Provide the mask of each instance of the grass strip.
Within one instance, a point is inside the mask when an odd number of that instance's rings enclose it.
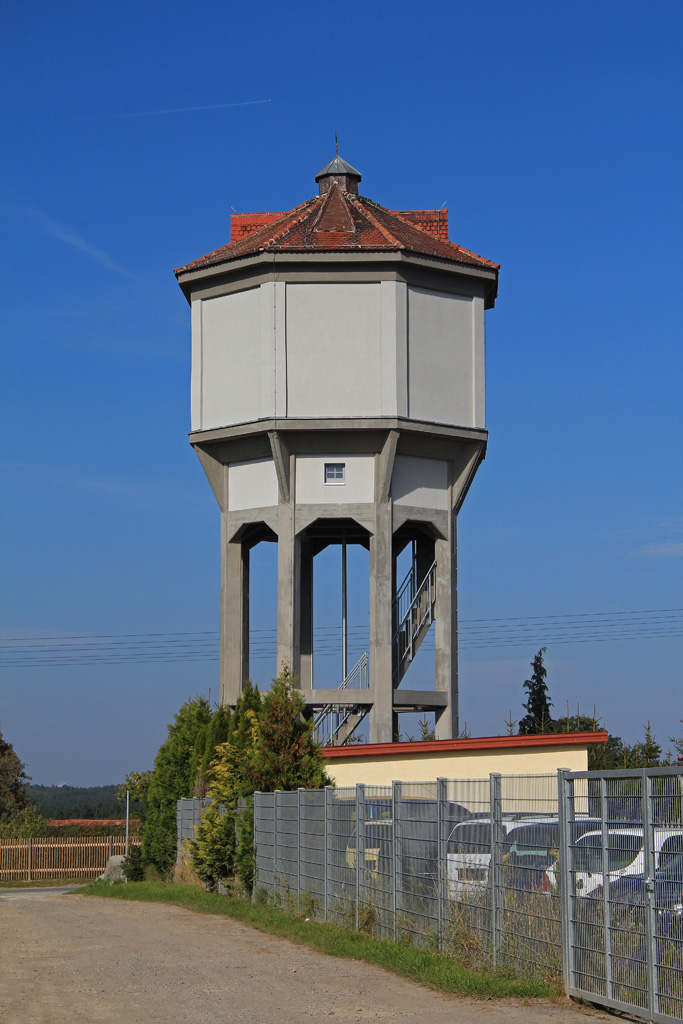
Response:
[[[0,881],[0,889],[23,889],[53,887],[60,887],[70,885],[84,885],[88,884],[88,879],[81,877],[73,877],[75,878],[43,879],[29,881],[13,880],[4,880]]]
[[[75,894],[128,900],[172,904],[195,912],[227,916],[264,932],[281,937],[328,955],[363,961],[442,992],[480,998],[496,998],[511,997],[556,999],[559,994],[557,986],[539,977],[531,976],[520,978],[507,969],[493,970],[473,970],[460,964],[450,956],[435,951],[417,948],[393,941],[376,939],[336,925],[316,923],[287,912],[234,897],[209,893],[195,886],[165,883],[138,882],[126,884],[89,884]]]

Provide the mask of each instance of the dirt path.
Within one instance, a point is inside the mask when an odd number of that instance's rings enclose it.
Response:
[[[199,915],[176,907],[38,892],[21,893],[4,890],[0,895],[0,1021],[7,1024],[217,1024],[297,1024],[321,1021],[417,1024],[581,1024],[587,1012],[569,1005],[478,1002],[443,996],[362,963],[328,957],[256,931],[227,918]],[[606,1014],[589,1012],[590,1021],[607,1020]]]

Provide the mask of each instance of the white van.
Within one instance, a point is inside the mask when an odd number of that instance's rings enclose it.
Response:
[[[588,896],[603,885],[605,880],[610,884],[623,876],[643,874],[645,868],[644,849],[644,835],[642,826],[627,825],[622,827],[611,824],[608,830],[608,878],[603,877],[603,853],[602,830],[595,830],[584,834],[575,842],[573,850],[573,869],[575,892],[577,896]],[[654,832],[655,872],[658,868],[660,853],[671,845],[668,841],[673,837],[683,837],[683,828],[656,826]],[[556,862],[545,871],[552,889],[559,884]]]

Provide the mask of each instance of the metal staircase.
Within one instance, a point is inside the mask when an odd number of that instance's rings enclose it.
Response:
[[[436,595],[436,560],[432,563],[423,580],[418,584],[416,568],[417,564],[415,560],[400,587],[394,600],[394,622],[397,623],[393,639],[394,658],[393,677],[393,685],[397,688],[413,660],[434,619]]]
[[[436,560],[432,563],[423,579],[418,582],[417,571],[417,560],[413,559],[410,570],[399,588],[393,603],[393,620],[396,624],[393,640],[393,686],[397,687],[405,675],[429,629],[434,619],[436,595]],[[327,704],[314,717],[315,737],[322,745],[339,746],[353,742],[354,732],[369,712],[369,706],[360,700],[348,700]],[[339,690],[361,690],[369,688],[369,657],[366,651],[341,684]]]
[[[327,746],[338,746],[348,744],[361,721],[366,717],[370,707],[361,703],[342,702],[328,704],[319,711],[314,718],[315,734],[317,741]],[[341,684],[339,690],[361,690],[369,688],[369,658],[366,651]]]

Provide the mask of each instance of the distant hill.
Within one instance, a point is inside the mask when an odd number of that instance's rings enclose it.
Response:
[[[114,784],[94,787],[52,786],[30,785],[28,789],[29,796],[45,817],[52,819],[119,819],[125,816],[125,805],[118,802],[116,798],[118,786]],[[131,803],[131,814],[139,815],[140,805]]]

